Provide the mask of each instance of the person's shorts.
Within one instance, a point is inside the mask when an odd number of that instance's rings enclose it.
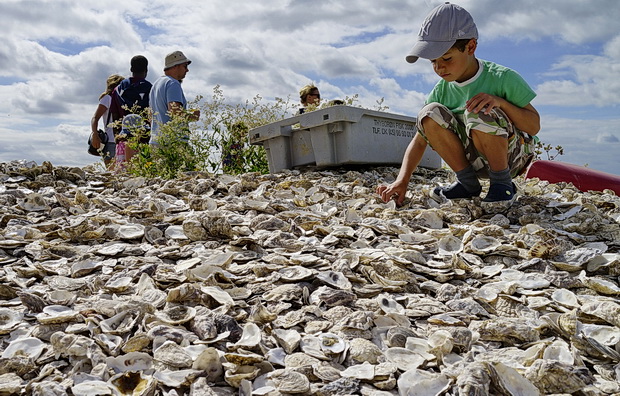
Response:
[[[420,134],[428,141],[424,134],[422,123],[423,118],[429,117],[436,122],[443,128],[450,130],[458,136],[464,147],[466,158],[472,165],[479,177],[488,177],[488,163],[485,157],[476,150],[471,135],[471,129],[476,130],[493,135],[506,137],[508,141],[508,161],[511,177],[521,174],[534,157],[537,138],[529,135],[515,127],[505,113],[500,109],[495,108],[487,116],[483,113],[473,113],[466,111],[462,114],[455,114],[446,107],[438,103],[429,103],[420,110],[417,120],[417,127]]]
[[[105,160],[109,160],[114,159],[116,151],[116,143],[113,141],[108,141],[105,145],[104,150],[103,148],[102,158]]]
[[[136,135],[136,134],[140,136],[139,142],[144,144],[148,144],[150,139],[150,127],[148,124],[144,124],[144,120],[139,115],[135,114],[128,114],[123,117],[122,124],[122,128],[120,132],[117,136],[117,140],[127,140],[131,138]]]

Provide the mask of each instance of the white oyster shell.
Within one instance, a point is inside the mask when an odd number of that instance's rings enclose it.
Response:
[[[164,235],[168,238],[172,240],[184,240],[189,239],[185,234],[182,226],[170,226],[165,230]]]
[[[397,347],[388,348],[385,352],[385,355],[388,361],[396,365],[398,369],[404,372],[417,369],[418,368],[427,362],[427,355],[423,355],[409,349]]]
[[[177,388],[184,385],[188,385],[192,383],[196,378],[202,374],[202,371],[189,369],[184,370],[168,371],[157,371],[152,375],[158,382],[166,386],[170,387]]]
[[[354,378],[361,380],[372,380],[375,376],[375,366],[367,362],[358,365],[354,365],[349,367],[340,373],[344,377]]]
[[[234,347],[251,348],[258,346],[261,340],[262,334],[259,328],[256,324],[252,323],[247,323],[243,328],[243,332],[241,338],[234,345]]]
[[[139,318],[138,312],[133,311],[123,311],[107,319],[100,322],[100,326],[102,331],[108,333],[118,335],[123,335],[128,333],[136,324]]]
[[[317,335],[319,342],[321,350],[325,353],[330,354],[339,354],[343,353],[348,349],[348,345],[345,339],[336,334],[330,333],[322,333]]]
[[[506,391],[507,394],[511,396],[533,396],[540,395],[539,389],[535,386],[515,369],[507,365],[500,362],[493,363],[493,368],[502,386]]]
[[[120,373],[130,371],[145,371],[151,369],[153,364],[153,357],[147,353],[139,352],[133,352],[115,357],[106,357],[106,365],[116,373]]]
[[[10,308],[0,308],[0,334],[5,334],[9,333],[19,326],[22,322],[23,317],[23,313],[17,311]]]
[[[496,250],[501,246],[501,242],[497,238],[489,236],[481,235],[477,235],[471,240],[467,246],[468,249],[473,253],[481,255],[486,255],[492,253]]]
[[[251,380],[255,379],[258,375],[261,370],[254,366],[236,366],[235,368],[226,370],[224,374],[225,381],[232,387],[239,388],[243,380]]]
[[[300,348],[303,352],[309,356],[319,359],[323,359],[327,360],[328,358],[324,352],[322,348],[323,348],[321,340],[317,336],[311,335],[306,335],[301,338],[300,344]]]
[[[620,295],[620,287],[616,283],[603,279],[596,277],[589,277],[586,275],[586,271],[580,271],[579,278],[584,285],[589,288],[603,294],[608,295]]]
[[[310,383],[307,377],[301,373],[292,370],[282,369],[281,369],[270,372],[269,377],[274,383],[279,392],[286,394],[303,394],[310,391]]]
[[[126,240],[139,239],[143,237],[145,233],[145,227],[140,224],[128,224],[119,226],[118,231],[117,231],[120,238]]]
[[[11,342],[2,353],[2,359],[9,359],[15,357],[24,357],[29,359],[36,360],[43,352],[47,348],[47,344],[37,338],[31,337],[27,337],[23,338],[19,338]]]
[[[161,321],[168,324],[173,325],[179,325],[188,322],[193,319],[196,315],[196,310],[195,308],[182,305],[176,305],[174,306],[170,306],[162,310],[155,313],[155,316]]]
[[[568,343],[562,340],[556,340],[544,349],[542,357],[547,360],[554,360],[570,365],[574,365],[575,361]]]
[[[317,274],[316,277],[328,285],[337,289],[346,290],[351,290],[352,286],[351,282],[349,281],[343,273],[335,271],[322,271]]]
[[[558,303],[568,307],[573,307],[575,308],[579,306],[579,303],[576,295],[572,291],[564,289],[559,289],[552,292],[551,298]]]
[[[435,357],[431,352],[432,347],[427,340],[421,338],[413,337],[408,337],[406,341],[405,348],[423,357],[424,359],[429,361],[434,359]]]
[[[439,395],[446,391],[450,384],[450,379],[444,374],[429,373],[429,372],[417,369],[411,369],[402,373],[398,380],[398,386],[400,394],[410,396],[416,396]]]
[[[46,202],[45,198],[42,194],[36,193],[29,193],[25,198],[20,204],[23,209],[30,212],[49,211],[50,207]]]
[[[116,293],[121,293],[126,291],[133,286],[133,278],[128,276],[117,276],[119,277],[114,277],[109,280],[104,286],[111,292]]]
[[[613,347],[620,344],[620,328],[615,326],[611,326],[591,324],[582,324],[578,327],[580,332],[587,337],[594,339],[603,345],[605,345]]]
[[[171,367],[184,369],[192,367],[193,360],[190,354],[182,347],[173,341],[166,341],[153,351],[153,359],[166,365]]]
[[[272,334],[278,343],[288,354],[292,353],[297,349],[299,345],[301,340],[301,336],[297,330],[291,329],[275,329]]]
[[[460,253],[463,249],[464,246],[462,240],[452,235],[448,235],[441,238],[438,243],[438,254],[445,256]]]
[[[72,395],[79,396],[83,396],[104,395],[113,394],[114,390],[113,385],[103,381],[99,380],[88,380],[76,384],[71,387]]]
[[[283,348],[274,348],[267,351],[266,356],[269,362],[280,366],[285,366],[285,359],[288,354],[286,352]]]
[[[43,324],[51,324],[67,322],[71,321],[77,318],[80,314],[69,307],[60,305],[50,305],[43,309],[42,313],[35,315],[38,321]]]
[[[206,373],[208,382],[214,382],[223,376],[223,368],[218,351],[214,348],[210,347],[212,348],[207,348],[196,357],[192,365],[192,369],[197,370],[201,370]]]
[[[23,379],[16,374],[12,373],[5,373],[0,375],[0,392],[4,394],[18,394],[21,392],[22,388]]]

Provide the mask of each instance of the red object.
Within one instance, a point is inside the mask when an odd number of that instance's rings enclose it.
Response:
[[[537,178],[548,181],[551,183],[564,182],[570,182],[579,190],[585,192],[592,190],[595,191],[601,191],[605,189],[613,190],[616,194],[620,196],[620,176],[596,170],[586,167],[557,161],[543,160],[537,160],[530,165],[526,173],[526,178]]]

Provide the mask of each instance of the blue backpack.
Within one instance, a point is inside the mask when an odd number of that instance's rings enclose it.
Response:
[[[144,79],[137,79],[130,77],[122,81],[115,89],[112,99],[111,107],[113,114],[113,121],[122,120],[126,115],[138,113],[149,107],[149,96],[152,85],[150,82]],[[124,134],[120,126],[114,129],[115,135]],[[143,126],[148,130],[148,122]]]
[[[124,80],[117,86],[116,93],[118,97],[119,105],[122,110],[121,115],[123,116],[131,113],[135,113],[134,106],[139,107],[135,110],[139,111],[149,107],[149,96],[152,85],[150,82],[144,79],[135,79],[132,77]]]

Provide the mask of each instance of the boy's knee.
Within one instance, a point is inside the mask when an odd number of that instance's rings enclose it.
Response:
[[[489,135],[500,136],[507,138],[511,135],[511,122],[503,112],[499,109],[492,109],[489,114],[468,112],[464,113],[466,120],[466,126],[468,130],[472,132],[475,131]]]
[[[422,133],[426,128],[430,128],[439,125],[444,128],[449,125],[454,116],[445,106],[437,102],[433,102],[426,105],[419,111],[417,119],[417,127]]]

